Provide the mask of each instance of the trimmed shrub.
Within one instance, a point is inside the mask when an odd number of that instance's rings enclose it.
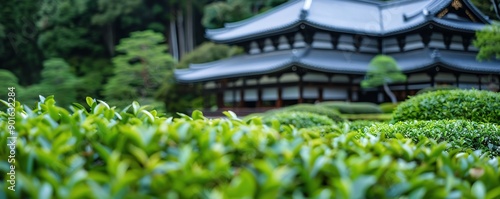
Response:
[[[387,121],[391,121],[392,117],[392,114],[386,113],[382,114],[343,114],[343,117],[350,121],[363,120],[379,121],[383,122]]]
[[[378,106],[377,104],[365,102],[344,102],[329,101],[325,102],[318,103],[315,105],[322,107],[338,110],[340,113],[345,114],[363,114],[378,113],[382,113],[382,111]]]
[[[313,113],[306,112],[290,111],[283,111],[285,112],[280,112],[264,117],[264,122],[271,126],[273,121],[277,121],[282,125],[280,126],[287,125],[292,125],[297,129],[313,127],[334,125],[336,123],[326,116]]]
[[[275,110],[268,111],[264,114],[269,115],[270,115],[281,112],[291,112],[289,111],[296,112],[306,112],[313,113],[326,116],[334,121],[338,122],[342,122],[345,121],[345,120],[339,112],[338,110],[334,109],[321,107],[311,104],[296,104],[298,105],[294,105],[282,108]]]
[[[459,88],[455,86],[451,85],[440,85],[442,86],[428,87],[420,90],[415,94],[418,95],[430,92],[441,90],[459,90]]]
[[[349,127],[350,130],[353,131],[363,132],[365,128],[370,127],[377,124],[381,124],[382,122],[377,121],[365,120],[357,120],[348,123]]]
[[[430,121],[409,121],[399,122],[395,124],[378,124],[367,129],[367,132],[378,134],[381,133],[385,133],[387,137],[396,138],[398,133],[417,142],[424,137],[433,139],[439,142],[448,142],[451,149],[472,150],[476,150],[489,151],[494,156],[500,156],[500,125],[489,123],[480,123],[472,121],[462,120],[432,120]]]
[[[500,158],[490,159],[477,152],[471,153],[445,152],[446,145],[424,138],[415,143],[406,139],[387,139],[383,136],[368,134],[364,137],[358,137],[361,133],[329,133],[322,137],[318,131],[284,128],[283,132],[262,124],[261,118],[255,118],[248,122],[242,122],[234,114],[226,113],[227,118],[207,119],[197,110],[190,116],[183,115],[179,118],[167,118],[159,116],[156,111],[149,111],[135,102],[120,112],[104,102],[88,98],[87,105],[74,104],[70,110],[59,107],[52,98],[48,97],[32,110],[17,103],[15,110],[15,134],[11,135],[8,127],[11,114],[0,111],[0,138],[0,145],[6,146],[13,141],[12,136],[16,136],[15,162],[5,155],[10,153],[9,147],[0,147],[0,173],[0,198],[413,198],[417,196],[428,198],[497,198],[500,185]],[[11,185],[10,178],[15,178],[15,186]]]
[[[383,103],[379,105],[380,108],[383,113],[393,113],[396,108],[397,108],[398,104],[399,103],[393,104],[395,103]]]
[[[393,122],[409,120],[429,120],[452,119],[464,119],[481,122],[500,123],[500,93],[496,93],[487,91],[471,90],[445,90],[441,91],[435,91],[412,97],[399,105],[393,114]]]

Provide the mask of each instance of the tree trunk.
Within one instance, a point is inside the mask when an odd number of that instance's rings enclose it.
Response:
[[[396,104],[397,102],[397,100],[395,96],[387,84],[388,83],[384,83],[383,86],[384,90],[386,93],[390,98],[393,104]]]
[[[500,2],[497,0],[491,0],[491,2],[493,5],[493,7],[497,17],[498,17],[499,20],[500,18]]]
[[[113,22],[110,22],[106,24],[105,36],[104,37],[106,47],[110,56],[113,57],[114,55],[114,46],[115,48],[114,41],[114,35],[113,26]]]
[[[182,58],[182,57],[186,51],[186,44],[184,26],[183,21],[184,23],[183,13],[181,9],[179,9],[177,13],[178,38],[179,46],[179,59]]]
[[[176,28],[175,19],[173,16],[170,20],[170,25],[169,23],[170,29],[170,39],[171,41],[170,48],[172,48],[172,53],[173,57],[177,62],[179,59],[179,52],[177,38],[177,32]]]
[[[193,14],[194,16],[193,9],[192,0],[186,0],[186,21],[185,25],[186,29],[186,43],[187,41],[186,50],[187,52],[191,52],[193,50],[194,46],[194,39],[193,20]]]

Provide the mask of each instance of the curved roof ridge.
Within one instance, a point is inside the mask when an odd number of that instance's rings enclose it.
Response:
[[[224,24],[224,27],[215,29],[207,29],[206,32],[208,35],[213,34],[215,34],[227,31],[233,28],[234,28],[251,23],[260,19],[268,16],[287,8],[297,3],[304,1],[305,0],[291,0],[289,1],[284,3],[278,6],[277,6],[270,10],[256,15],[246,19],[240,21],[227,23]]]
[[[385,8],[386,7],[390,7],[403,5],[408,4],[414,3],[418,1],[430,1],[428,0],[394,0],[396,1],[382,2],[381,7]],[[431,2],[433,2],[432,0]]]
[[[466,1],[462,1],[473,11],[475,15],[479,16],[481,21],[487,24],[491,24],[492,22],[490,18],[489,20],[489,17],[483,14],[473,3],[468,0],[464,0]]]
[[[450,4],[452,0],[433,0],[435,1],[431,1],[431,3],[427,5],[424,9],[427,9],[430,13],[430,15],[434,15],[436,14],[440,11],[445,8]]]

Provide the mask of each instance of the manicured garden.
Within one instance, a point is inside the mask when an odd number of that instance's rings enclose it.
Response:
[[[240,118],[230,112],[225,112],[226,118],[206,119],[201,112],[195,111],[190,115],[180,114],[177,118],[164,117],[159,113],[135,102],[121,111],[102,101],[87,97],[87,105],[74,104],[69,108],[60,108],[52,97],[43,98],[34,109],[16,104],[15,112],[0,112],[0,155],[0,172],[9,173],[12,169],[7,156],[10,152],[8,144],[8,117],[15,114],[17,138],[15,156],[15,192],[9,189],[11,185],[6,176],[1,181],[0,198],[374,198],[500,198],[500,94],[483,91],[444,90],[424,93],[402,102],[396,107],[386,104],[382,106],[333,102],[294,106]]]

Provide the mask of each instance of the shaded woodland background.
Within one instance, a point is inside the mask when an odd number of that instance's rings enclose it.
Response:
[[[60,105],[68,106],[73,102],[84,102],[86,95],[106,100],[112,105],[123,106],[135,100],[145,104],[151,104],[169,113],[181,112],[201,107],[200,88],[196,85],[176,85],[173,75],[174,68],[186,68],[190,63],[201,63],[224,58],[242,53],[240,48],[207,42],[204,36],[205,28],[221,28],[224,23],[238,21],[258,14],[286,2],[286,0],[133,0],[1,0],[0,11],[0,87],[16,86],[17,99],[23,103],[31,105],[38,99],[38,95],[54,95]],[[489,0],[473,0],[477,7],[492,19],[498,19]],[[0,92],[5,97],[7,90]]]

